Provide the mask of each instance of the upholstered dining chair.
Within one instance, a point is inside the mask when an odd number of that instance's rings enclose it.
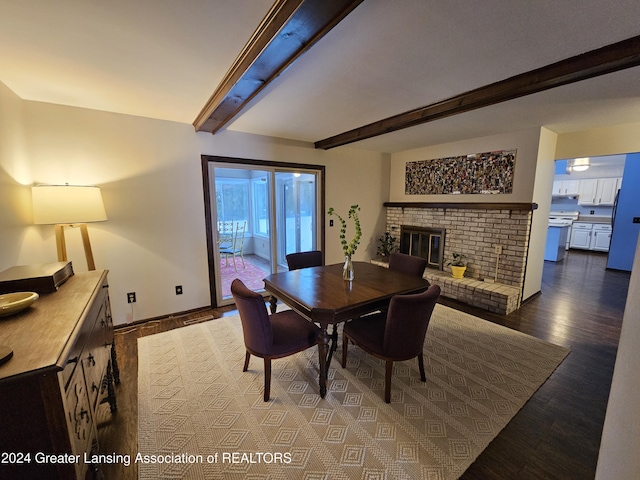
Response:
[[[406,273],[412,275],[422,277],[427,264],[427,259],[420,257],[396,252],[389,255],[389,269]]]
[[[293,311],[288,310],[269,315],[262,295],[248,289],[241,280],[235,278],[231,285],[231,292],[240,315],[246,352],[243,372],[247,372],[251,354],[264,359],[264,402],[269,401],[271,380],[271,360],[286,357],[317,345],[320,331],[319,327]]]
[[[289,271],[322,265],[322,251],[307,251],[305,252],[301,252],[293,253],[286,255],[286,259],[288,266]]]
[[[358,346],[368,353],[386,361],[385,382],[385,402],[390,404],[391,380],[394,361],[404,361],[417,357],[420,374],[422,383],[427,381],[424,368],[423,349],[425,337],[432,313],[441,290],[438,285],[431,285],[425,292],[417,294],[399,295],[392,297],[388,311],[355,319],[345,324],[343,330],[343,338],[342,367],[346,368],[348,344],[349,341]]]

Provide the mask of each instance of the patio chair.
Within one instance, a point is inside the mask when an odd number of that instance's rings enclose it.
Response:
[[[385,402],[390,404],[391,380],[394,361],[404,361],[417,357],[422,382],[427,382],[424,368],[423,349],[425,337],[430,319],[441,289],[438,285],[432,285],[424,293],[404,295],[395,295],[390,302],[388,312],[371,315],[352,320],[344,325],[343,336],[342,368],[346,368],[348,344],[350,341],[375,357],[385,360],[386,364],[385,379]]]
[[[231,285],[231,292],[240,315],[246,351],[243,373],[248,369],[251,354],[264,359],[264,402],[268,401],[270,397],[271,371],[271,360],[289,356],[317,345],[320,332],[320,328],[292,310],[287,310],[269,315],[264,299],[261,295],[248,289],[241,280],[235,279]]]
[[[236,259],[238,255],[241,259],[243,268],[246,268],[243,255],[244,241],[244,237],[246,226],[246,221],[238,224],[236,226],[231,245],[227,246],[221,246],[220,250],[220,254],[225,256],[225,264],[228,268],[228,258],[230,254],[233,259],[234,270],[237,272],[237,266]]]

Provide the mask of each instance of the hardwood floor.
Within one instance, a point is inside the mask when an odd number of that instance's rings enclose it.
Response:
[[[594,478],[602,430],[613,371],[630,274],[605,270],[606,254],[570,251],[566,259],[561,263],[545,262],[543,277],[542,293],[508,316],[496,315],[443,298],[442,303],[548,341],[571,348],[571,353],[525,406],[464,474],[462,479],[577,479]],[[193,318],[203,317],[216,318],[235,313],[233,306],[219,309],[205,310],[182,317],[171,317],[135,327],[127,327],[116,330],[116,348],[119,360],[121,383],[117,388],[118,412],[111,417],[108,407],[103,407],[99,424],[101,452],[136,455],[137,451],[137,337],[180,327]],[[102,465],[106,479],[137,479],[136,464],[128,466],[119,463]]]

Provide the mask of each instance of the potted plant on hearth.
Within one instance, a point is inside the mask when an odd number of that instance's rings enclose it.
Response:
[[[388,257],[392,253],[396,251],[396,237],[392,236],[390,231],[386,231],[378,240],[380,244],[377,250],[378,255],[384,257]]]
[[[463,254],[456,252],[452,252],[451,259],[447,261],[446,265],[451,266],[452,276],[454,278],[463,278],[467,267],[465,259],[466,258]]]

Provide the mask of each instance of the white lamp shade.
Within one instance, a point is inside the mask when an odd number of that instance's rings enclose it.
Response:
[[[70,224],[96,222],[108,220],[104,206],[100,189],[93,186],[43,186],[32,186],[33,211],[35,224]]]

